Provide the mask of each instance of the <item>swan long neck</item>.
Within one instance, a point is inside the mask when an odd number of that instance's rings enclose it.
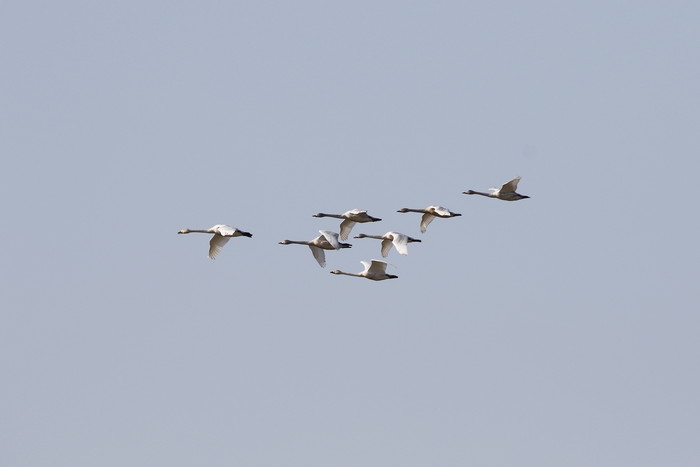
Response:
[[[212,231],[211,230],[193,229],[182,229],[182,230],[177,233],[179,233],[183,234],[192,233],[212,233]]]
[[[360,234],[362,235],[358,235],[354,237],[357,238],[369,238],[382,240],[385,239],[381,236],[373,235]]]
[[[489,197],[493,197],[493,195],[492,193],[488,193],[471,190],[465,193],[468,194],[474,194]]]
[[[329,217],[341,219],[345,219],[342,215],[336,214],[318,213],[312,216],[313,217]]]
[[[358,273],[354,273],[346,272],[338,270],[336,270],[332,272],[335,274],[336,274],[352,276],[359,277],[363,277],[362,275]]]
[[[283,240],[285,241],[279,243],[284,244],[293,244],[306,245],[310,245],[310,242],[308,241],[299,241],[287,240]]]
[[[425,209],[417,209],[404,208],[398,212],[410,212],[421,213],[425,213]]]

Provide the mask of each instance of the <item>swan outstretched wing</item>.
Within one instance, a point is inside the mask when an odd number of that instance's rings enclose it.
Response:
[[[231,236],[236,232],[236,228],[226,225],[222,224],[221,224],[213,226],[211,229],[208,229],[213,233],[217,233],[222,236]]]
[[[320,248],[313,245],[309,245],[309,247],[314,257],[321,267],[325,267],[326,265],[325,255],[324,250]]]
[[[340,239],[343,240],[347,240],[350,233],[353,227],[355,226],[356,222],[353,221],[348,219],[346,219],[341,222],[340,227]]]
[[[365,215],[367,214],[367,210],[353,209],[344,213],[343,216],[347,218],[351,218],[352,217]]]
[[[521,179],[520,175],[512,180],[502,185],[502,186],[499,192],[502,193],[509,193],[514,192],[517,190],[518,184]]]
[[[216,234],[211,238],[210,242],[209,257],[214,260],[224,246],[230,239],[230,237],[226,237]]]
[[[408,253],[407,247],[408,241],[408,236],[396,232],[392,232],[391,234],[393,238],[392,242],[398,253],[402,255],[407,255]]]
[[[422,216],[420,227],[420,231],[424,234],[428,226],[435,218],[432,214],[426,213]]]
[[[387,263],[383,261],[377,260],[372,260],[367,271],[367,275],[372,276],[382,276],[386,274]]]
[[[335,250],[336,250],[340,249],[340,245],[338,241],[339,234],[331,231],[323,230],[318,231],[322,234],[322,235]]]
[[[381,247],[381,253],[382,257],[387,257],[392,247],[392,238],[385,238],[382,240]]]
[[[359,274],[366,274],[369,270],[371,266],[371,263],[367,261],[360,261],[364,268],[364,270]]]
[[[440,216],[447,217],[451,216],[451,212],[448,209],[441,206],[431,206],[432,209],[436,215]]]

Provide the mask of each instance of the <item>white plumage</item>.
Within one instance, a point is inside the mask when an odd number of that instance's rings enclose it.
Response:
[[[339,243],[338,240],[339,234],[334,232],[324,230],[320,230],[321,235],[309,241],[300,241],[284,240],[278,243],[285,245],[293,244],[308,245],[314,257],[321,267],[326,267],[326,262],[324,250],[338,250],[342,248],[351,248],[352,245],[347,243]]]
[[[214,234],[210,241],[209,258],[214,259],[220,252],[224,245],[228,242],[231,237],[236,237],[241,236],[252,237],[251,233],[242,231],[236,228],[223,224],[219,224],[207,229],[183,229],[178,232],[178,234],[198,233],[209,233]]]
[[[374,259],[370,262],[366,261],[361,261],[364,267],[363,271],[359,273],[350,273],[337,270],[329,271],[333,274],[340,275],[346,275],[365,278],[376,281],[399,278],[395,275],[387,274],[386,271],[387,263],[383,261]]]

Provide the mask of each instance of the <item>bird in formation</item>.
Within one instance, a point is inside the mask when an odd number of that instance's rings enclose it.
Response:
[[[340,275],[346,275],[365,278],[376,281],[399,278],[397,275],[386,274],[387,263],[379,260],[371,260],[371,263],[366,261],[361,261],[364,267],[363,271],[359,273],[350,273],[337,270],[329,271],[333,274]]]
[[[324,230],[320,230],[321,235],[309,241],[302,241],[284,240],[278,243],[285,245],[293,244],[308,245],[314,257],[321,267],[326,267],[326,262],[324,250],[338,250],[342,248],[350,248],[353,246],[348,243],[340,243],[338,240],[339,234],[334,232]]]
[[[461,214],[452,212],[446,208],[439,206],[428,206],[427,208],[421,209],[415,209],[403,208],[397,211],[402,213],[413,212],[423,214],[420,225],[420,231],[424,234],[428,226],[436,217],[443,218],[448,218],[461,216]]]
[[[381,253],[383,257],[387,257],[393,245],[399,254],[404,255],[408,254],[407,243],[420,242],[422,240],[413,238],[401,233],[395,232],[388,232],[381,236],[363,234],[359,234],[353,237],[356,238],[369,238],[382,240],[381,247]]]
[[[252,237],[252,234],[224,224],[219,224],[207,229],[183,229],[178,232],[178,234],[198,233],[205,233],[214,234],[210,241],[209,258],[215,259],[225,244],[229,241],[231,237],[237,237],[241,236]]]
[[[350,233],[355,224],[358,223],[377,222],[383,219],[373,217],[367,214],[366,210],[353,209],[342,214],[334,214],[318,213],[313,215],[312,217],[329,217],[343,219],[340,225],[340,240],[347,240]]]
[[[509,201],[515,201],[531,197],[524,195],[522,195],[516,192],[518,184],[522,177],[519,176],[504,184],[503,184],[501,188],[490,188],[488,193],[471,190],[464,191],[463,194],[474,195],[479,195]]]

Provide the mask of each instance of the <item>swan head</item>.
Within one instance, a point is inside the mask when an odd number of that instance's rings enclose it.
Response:
[[[343,273],[339,270],[334,270],[330,271],[331,274],[335,274],[337,275]]]
[[[186,234],[190,232],[190,230],[188,229],[183,229],[179,231],[178,230],[178,234]]]
[[[312,217],[325,217],[325,214],[321,213],[317,213],[317,214],[312,215]]]
[[[409,212],[409,209],[407,208],[403,208],[397,211],[398,212],[405,213]]]
[[[472,190],[468,190],[461,193],[466,194],[471,195],[476,193]]]
[[[283,241],[278,242],[278,244],[281,244],[286,245],[291,244],[291,241],[287,240],[283,240]]]
[[[364,234],[359,234],[357,235],[356,235],[352,238],[364,238],[367,236]]]

